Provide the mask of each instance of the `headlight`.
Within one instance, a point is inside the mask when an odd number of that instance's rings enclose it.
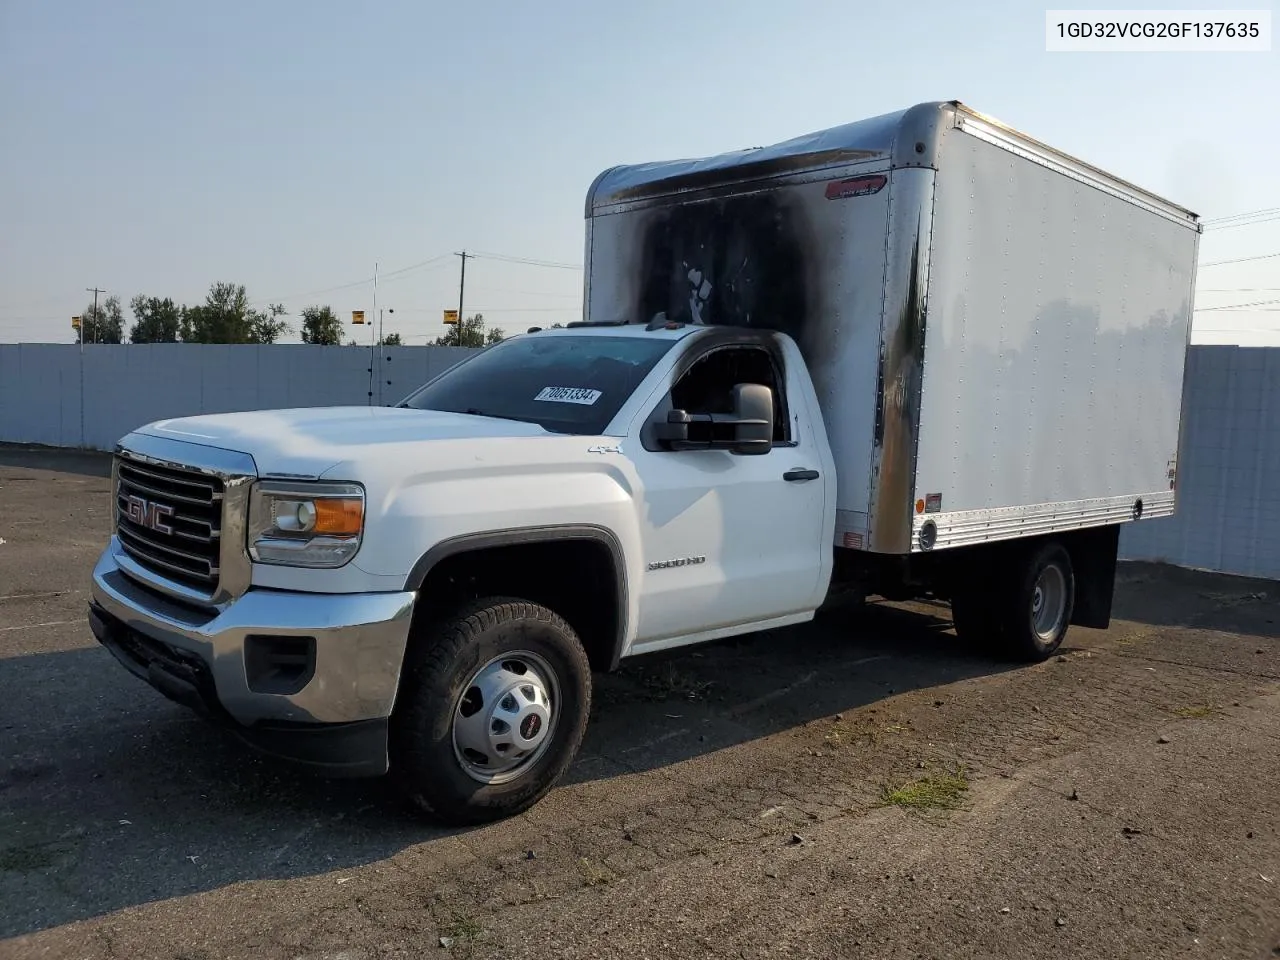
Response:
[[[358,484],[263,481],[254,485],[251,497],[248,530],[249,555],[257,562],[304,567],[340,567],[351,559],[360,547],[364,515],[364,491]]]

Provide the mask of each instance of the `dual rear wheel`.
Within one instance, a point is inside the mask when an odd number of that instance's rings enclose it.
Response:
[[[1075,581],[1070,555],[1060,543],[1049,541],[1000,559],[980,575],[970,577],[952,599],[953,620],[958,636],[1005,657],[1025,662],[1043,661],[1055,653],[1067,633],[1075,602]]]

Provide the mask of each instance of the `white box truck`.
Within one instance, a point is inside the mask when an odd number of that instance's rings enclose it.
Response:
[[[527,809],[551,788],[576,755],[590,711],[591,675],[638,654],[806,621],[837,593],[949,599],[960,636],[1021,660],[1040,661],[1058,649],[1070,623],[1101,628],[1109,622],[1120,524],[1171,514],[1200,225],[1195,214],[952,102],[935,102],[763,148],[705,159],[613,167],[588,190],[585,319],[565,329],[533,330],[472,355],[395,406],[264,411],[157,421],[122,438],[115,455],[116,529],[93,574],[90,624],[123,665],[171,697],[222,721],[258,749],[335,775],[395,775],[420,807],[451,823],[475,823]]]

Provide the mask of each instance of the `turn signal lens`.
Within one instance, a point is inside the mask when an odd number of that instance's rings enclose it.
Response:
[[[315,518],[313,530],[318,534],[337,536],[356,536],[361,532],[363,515],[363,502],[358,498],[322,498],[314,501]]]

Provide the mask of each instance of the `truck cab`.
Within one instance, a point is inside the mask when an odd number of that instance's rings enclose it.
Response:
[[[672,324],[581,326],[518,336],[467,358],[392,408],[331,408],[205,416],[155,422],[123,438],[115,454],[116,527],[94,574],[91,620],[95,633],[126,667],[174,699],[215,717],[259,749],[336,775],[406,774],[420,804],[449,819],[505,811],[534,784],[549,785],[576,751],[589,710],[591,670],[610,670],[630,655],[809,620],[826,596],[832,572],[835,495],[832,459],[812,382],[794,342],[783,333]],[[440,793],[439,724],[460,728],[446,736],[444,766],[457,772],[449,792]],[[531,765],[543,769],[538,777],[515,775]]]

